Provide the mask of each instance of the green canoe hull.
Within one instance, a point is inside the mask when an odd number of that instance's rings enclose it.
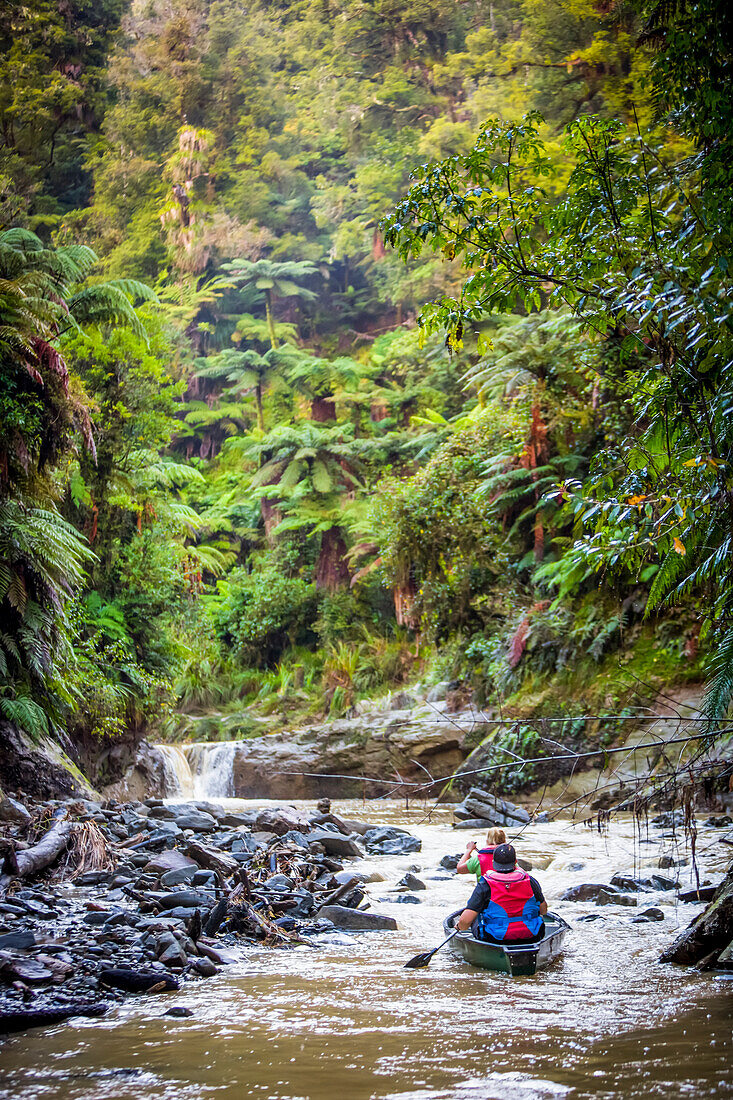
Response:
[[[517,976],[529,976],[550,963],[562,952],[564,939],[570,927],[562,918],[551,912],[544,917],[545,931],[542,939],[530,944],[511,946],[490,943],[475,939],[470,932],[460,933],[451,939],[450,948],[472,965],[485,969]],[[463,910],[458,910],[443,921],[446,936],[454,930],[454,922]]]

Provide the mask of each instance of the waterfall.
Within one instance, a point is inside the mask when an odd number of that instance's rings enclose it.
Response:
[[[164,760],[165,797],[189,799],[195,797],[194,780],[186,754],[181,746],[161,744],[157,746]]]
[[[222,742],[220,743],[195,743],[187,746],[186,753],[193,779],[194,796],[199,799],[233,797],[233,768],[236,744],[232,742]]]
[[[233,768],[236,746],[235,742],[194,743],[183,746],[161,744],[157,746],[164,759],[165,797],[174,799],[199,800],[233,797]]]

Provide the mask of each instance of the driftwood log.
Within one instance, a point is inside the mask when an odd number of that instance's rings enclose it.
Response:
[[[15,861],[17,868],[17,875],[22,878],[31,877],[48,867],[57,860],[67,847],[73,831],[73,823],[66,819],[66,811],[60,812],[49,829],[36,844],[29,848],[15,853]]]
[[[0,1033],[8,1033],[20,1031],[32,1027],[52,1025],[74,1016],[101,1016],[108,1011],[108,1004],[94,1004],[78,1003],[56,1008],[17,1010],[19,1011],[0,1011]]]

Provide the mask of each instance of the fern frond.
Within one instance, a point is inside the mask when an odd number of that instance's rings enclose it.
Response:
[[[710,662],[709,669],[712,675],[706,687],[702,708],[703,714],[712,719],[721,720],[726,716],[733,699],[733,629],[729,629],[721,639]]]

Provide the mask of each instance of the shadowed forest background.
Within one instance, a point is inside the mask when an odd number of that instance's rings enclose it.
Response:
[[[579,744],[594,731],[573,714],[623,714],[632,693],[705,678],[710,717],[724,718],[733,692],[730,263],[732,118],[730,16],[713,0],[688,3],[573,0],[294,0],[290,2],[115,0],[10,0],[0,22],[0,715],[32,738],[51,734],[100,759],[100,748],[148,733],[160,738],[232,738],[348,713],[360,698],[448,680],[457,698],[517,715],[569,714],[558,740]],[[541,756],[538,734],[508,733],[507,748]]]

